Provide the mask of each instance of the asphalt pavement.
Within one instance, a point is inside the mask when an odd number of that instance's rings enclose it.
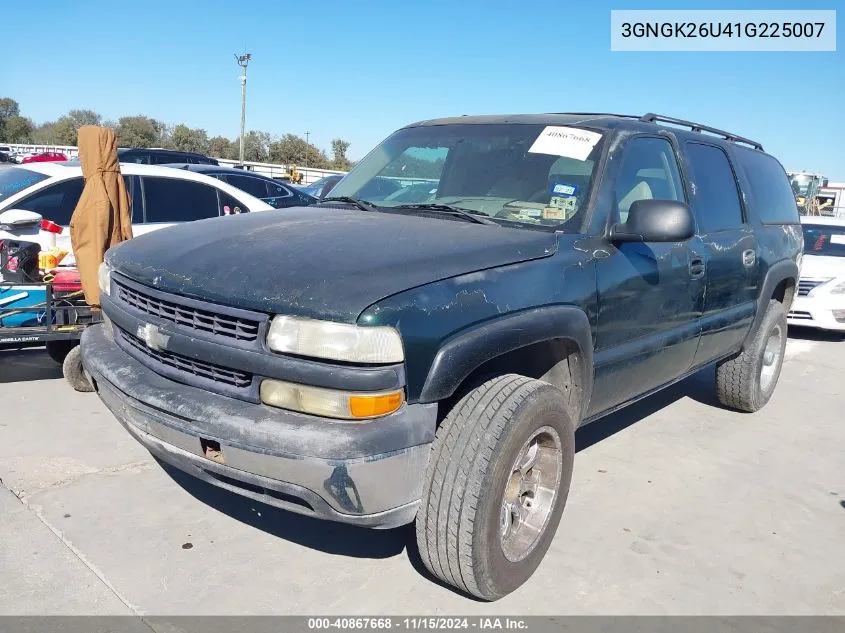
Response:
[[[194,615],[239,614],[361,615],[440,614],[765,614],[778,615],[845,614],[845,426],[842,422],[845,343],[837,337],[791,332],[787,360],[774,398],[762,412],[746,416],[715,406],[712,369],[580,430],[570,501],[551,549],[535,576],[516,592],[494,604],[473,601],[433,581],[424,571],[409,528],[380,532],[321,522],[257,504],[162,468],[117,423],[95,395],[74,392],[61,377],[60,369],[40,350],[0,351],[0,614]]]

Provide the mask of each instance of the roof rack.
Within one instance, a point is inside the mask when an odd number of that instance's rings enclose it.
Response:
[[[556,114],[578,116],[605,116],[627,118],[636,119],[640,119],[640,117],[636,115],[632,115],[611,113],[589,112],[567,112],[563,113],[550,113],[552,114]]]
[[[763,147],[760,143],[728,132],[693,122],[660,115],[652,113],[648,113],[639,118],[640,121],[652,123],[668,123],[689,128],[695,133],[708,132],[720,136],[726,140],[749,145],[758,150],[763,151]]]

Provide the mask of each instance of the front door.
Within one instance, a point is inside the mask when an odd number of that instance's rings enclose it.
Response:
[[[700,255],[705,259],[707,290],[701,322],[701,338],[694,364],[701,366],[739,349],[754,317],[758,287],[759,271],[757,238],[751,226],[747,223],[735,174],[727,154],[721,147],[704,142],[686,142],[684,147],[691,192],[691,204],[700,233]]]
[[[605,256],[597,260],[598,317],[596,339],[594,388],[589,415],[599,414],[677,378],[691,368],[698,343],[698,325],[703,299],[705,269],[701,260],[694,252],[697,238],[679,243],[627,243],[617,246],[607,243]],[[630,139],[623,149],[622,160],[613,181],[615,206],[612,210],[612,220],[624,223],[632,202],[643,199],[687,201],[675,149],[667,137],[637,136]]]

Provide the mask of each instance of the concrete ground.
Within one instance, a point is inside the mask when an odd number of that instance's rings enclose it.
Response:
[[[432,581],[424,572],[408,529],[378,532],[319,522],[257,504],[162,469],[114,420],[95,395],[76,393],[60,378],[60,371],[41,350],[0,351],[0,571],[0,614],[464,614],[845,614],[845,426],[842,422],[845,341],[816,334],[791,332],[787,362],[772,402],[758,414],[742,415],[714,407],[711,370],[581,430],[571,498],[550,552],[534,577],[519,590],[493,605],[472,601]]]

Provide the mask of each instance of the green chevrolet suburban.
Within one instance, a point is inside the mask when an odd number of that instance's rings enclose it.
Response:
[[[803,233],[783,166],[754,141],[704,125],[657,115],[573,114],[467,116],[420,122],[397,131],[369,153],[324,199],[311,207],[205,220],[139,237],[109,250],[99,273],[105,324],[87,329],[80,346],[83,366],[99,396],[123,426],[159,460],[225,489],[293,512],[373,528],[390,528],[414,522],[421,557],[433,576],[483,600],[496,600],[528,581],[550,546],[566,503],[575,459],[575,429],[714,364],[718,399],[737,412],[756,412],[770,400],[781,370],[787,334],[786,316],[798,278]]]

